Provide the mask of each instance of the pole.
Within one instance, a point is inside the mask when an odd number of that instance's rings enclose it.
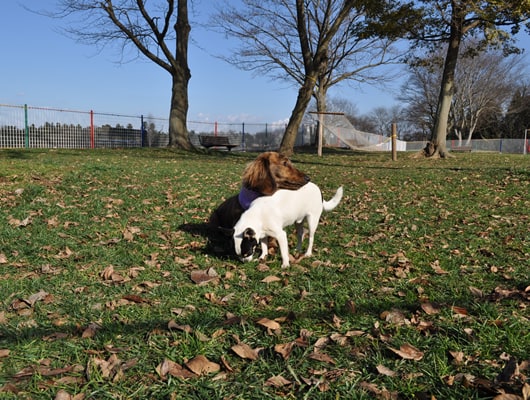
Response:
[[[25,148],[29,148],[29,135],[28,116],[28,109],[27,104],[24,104],[25,122]]]
[[[145,132],[144,119],[143,115],[140,116],[141,124],[141,147],[145,147]]]
[[[396,123],[392,123],[391,143],[392,145],[392,161],[397,161],[397,125]]]
[[[322,155],[322,151],[323,133],[323,115],[321,112],[319,115],[319,121],[318,140],[318,150],[317,152],[319,157],[323,156]]]
[[[90,148],[93,149],[95,148],[95,139],[94,120],[94,114],[93,110],[90,110]]]
[[[243,150],[245,150],[246,152],[245,135],[245,124],[243,121],[242,126],[242,146]]]

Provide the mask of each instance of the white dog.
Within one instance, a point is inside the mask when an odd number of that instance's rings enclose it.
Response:
[[[322,211],[331,211],[340,203],[343,193],[342,186],[338,188],[333,198],[328,201],[324,201],[319,187],[311,182],[309,182],[296,191],[282,189],[269,196],[259,197],[251,203],[250,208],[243,213],[234,227],[233,236],[236,254],[244,261],[250,261],[260,242],[262,251],[260,259],[264,259],[268,253],[267,240],[268,236],[276,238],[278,242],[282,259],[282,268],[289,267],[289,253],[287,235],[283,228],[290,225],[295,224],[297,233],[297,249],[300,254],[304,233],[303,222],[307,219],[309,235],[309,241],[305,257],[311,256],[314,237]]]

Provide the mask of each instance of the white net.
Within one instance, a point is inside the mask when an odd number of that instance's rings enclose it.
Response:
[[[348,147],[354,150],[363,151],[391,151],[391,137],[365,132],[356,129],[345,116],[344,114],[330,113],[312,113],[311,116],[316,121],[320,121],[323,126],[323,141],[326,146],[335,147]],[[397,139],[397,151],[406,151],[406,142]]]

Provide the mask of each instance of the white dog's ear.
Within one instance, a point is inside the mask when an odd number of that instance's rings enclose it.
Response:
[[[244,232],[243,233],[243,238],[247,239],[251,239],[255,238],[256,234],[254,230],[251,228],[246,228]]]
[[[235,230],[232,228],[226,228],[219,226],[218,228],[220,232],[227,236],[232,236],[234,234]]]

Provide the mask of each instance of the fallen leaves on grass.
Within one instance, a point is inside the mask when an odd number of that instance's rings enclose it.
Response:
[[[277,334],[281,333],[281,327],[279,323],[275,321],[271,320],[267,318],[262,318],[257,321],[257,324],[267,328],[267,330],[268,334],[272,335],[273,334]]]
[[[281,278],[280,278],[276,276],[268,276],[261,280],[261,282],[265,283],[269,283],[281,281]]]
[[[113,265],[108,265],[100,274],[101,278],[105,281],[115,283],[122,283],[126,281],[126,279],[123,275],[116,271],[115,270]]]
[[[398,393],[389,391],[384,387],[380,389],[375,383],[372,383],[364,381],[360,383],[360,387],[364,390],[372,395],[378,399],[391,400],[398,399]]]
[[[173,361],[166,358],[156,368],[157,372],[162,379],[166,379],[168,375],[179,378],[184,379],[193,378],[198,376],[191,371],[177,363]]]
[[[85,369],[82,365],[76,364],[66,366],[58,368],[51,367],[52,362],[49,358],[40,360],[38,365],[34,365],[26,367],[22,369],[13,375],[13,379],[18,380],[29,378],[35,375],[50,377],[61,375],[68,373],[78,373],[84,371]]]
[[[220,371],[220,365],[211,361],[203,355],[198,355],[191,360],[185,363],[184,366],[166,358],[156,367],[156,371],[162,379],[166,379],[168,375],[169,375],[183,379],[195,378],[199,376],[215,373]]]
[[[380,364],[381,365],[377,365],[376,368],[379,373],[379,374],[387,376],[392,377],[396,376],[398,374],[396,372],[385,366]]]
[[[210,283],[218,284],[220,280],[219,276],[214,268],[210,268],[206,270],[195,270],[191,272],[191,278],[193,282],[200,286]]]
[[[90,376],[94,372],[93,368],[97,369],[101,378],[109,380],[113,382],[117,382],[123,379],[125,371],[126,371],[134,366],[138,363],[138,359],[132,359],[125,362],[118,358],[117,354],[111,354],[107,360],[100,358],[94,357],[90,359],[87,370],[87,375]]]
[[[35,303],[42,301],[48,303],[53,302],[53,296],[44,290],[40,290],[39,292],[33,294],[26,298],[19,298],[12,301],[10,306],[12,310],[16,311],[18,315],[28,315],[28,313],[31,313]]]
[[[419,361],[423,358],[424,354],[424,353],[415,347],[409,344],[405,343],[405,344],[401,345],[399,349],[394,349],[396,348],[389,347],[390,350],[404,359],[409,360]]]
[[[240,342],[235,345],[231,347],[231,350],[241,358],[246,359],[253,360],[257,360],[259,356],[259,351],[263,349],[264,348],[258,348],[254,349],[249,346],[248,344],[241,342]]]
[[[102,328],[101,327],[99,324],[94,323],[90,323],[83,331],[83,332],[81,336],[83,338],[93,338],[98,330]]]
[[[25,227],[31,224],[32,222],[32,218],[29,216],[23,219],[24,220],[17,219],[12,216],[8,216],[8,224],[12,226],[13,227]]]
[[[290,385],[293,383],[282,376],[280,375],[270,377],[265,383],[265,386],[273,386],[277,388],[279,388]]]
[[[198,376],[216,372],[220,371],[220,365],[216,363],[212,362],[202,355],[198,355],[191,360],[185,363],[186,367]]]

